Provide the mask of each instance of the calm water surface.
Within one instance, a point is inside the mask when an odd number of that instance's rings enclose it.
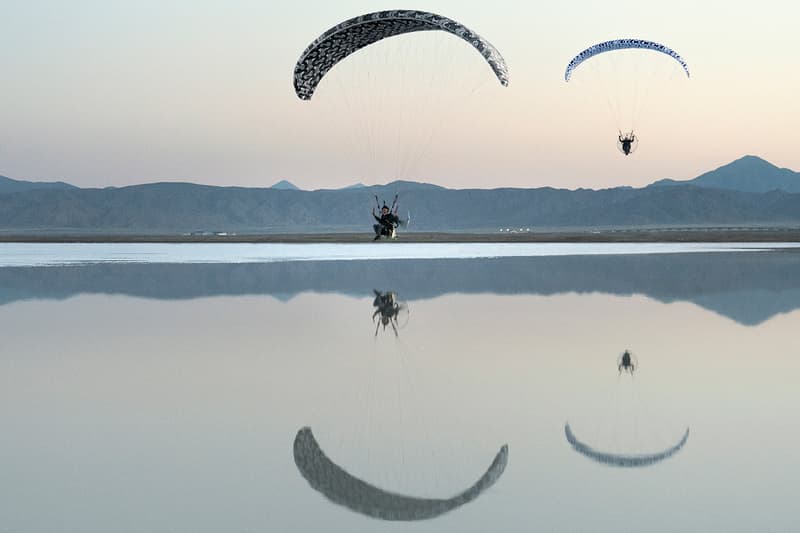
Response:
[[[800,253],[792,250],[638,254],[550,255],[519,257],[267,262],[238,263],[77,261],[74,248],[56,261],[0,268],[0,532],[439,531],[795,531],[800,438],[796,415],[800,404]],[[627,349],[633,354],[634,373],[618,372],[618,357]],[[376,301],[374,290],[395,297]]]
[[[50,266],[107,263],[143,263],[198,264],[219,263],[229,264],[297,261],[392,260],[404,259],[477,258],[552,256],[687,253],[751,251],[800,248],[800,243],[537,243],[412,243],[396,242],[375,244],[366,242],[343,244],[218,243],[188,243],[180,244],[156,243],[0,243],[0,267],[29,266]]]

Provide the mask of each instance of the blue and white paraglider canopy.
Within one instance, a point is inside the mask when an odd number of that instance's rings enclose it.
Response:
[[[620,50],[635,49],[651,50],[665,54],[676,60],[681,66],[685,72],[687,77],[690,77],[690,72],[687,64],[679,54],[670,48],[657,42],[639,39],[616,39],[596,44],[584,50],[572,59],[567,66],[565,73],[565,81],[569,82],[573,72],[577,67],[589,59],[603,53]]]

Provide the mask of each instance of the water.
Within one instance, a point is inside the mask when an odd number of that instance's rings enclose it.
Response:
[[[584,243],[405,243],[399,242],[378,246],[373,243],[329,244],[228,243],[191,243],[179,244],[157,243],[66,243],[62,244],[18,243],[0,243],[0,267],[27,266],[49,266],[103,263],[165,263],[176,264],[199,263],[256,263],[294,261],[322,261],[415,259],[521,257],[576,255],[603,255],[726,252],[789,249],[800,247],[798,243]]]
[[[565,246],[560,255],[363,261],[347,250],[351,260],[194,263],[95,261],[74,248],[39,246],[40,266],[0,267],[0,320],[3,336],[0,377],[0,532],[406,531],[764,531],[796,531],[794,484],[800,472],[798,418],[800,369],[800,254],[793,250],[708,252],[653,254],[584,255],[585,245]],[[412,523],[380,519],[397,493],[418,498],[404,506],[406,520],[433,507],[423,499],[450,497],[468,488],[488,472],[494,484],[442,515]],[[686,443],[673,455],[650,466],[623,468],[599,463],[573,449],[564,434],[567,421],[577,439],[599,451],[621,455],[656,453],[674,446],[689,427]],[[382,492],[364,495],[355,482],[295,456],[295,439],[307,426],[330,461]],[[395,292],[400,309],[396,328],[374,324],[374,290]],[[617,357],[629,348],[639,364],[633,375],[617,372]],[[161,249],[159,257],[197,256],[174,244]],[[506,468],[489,466],[507,444]],[[314,472],[327,478],[338,494],[315,483]]]

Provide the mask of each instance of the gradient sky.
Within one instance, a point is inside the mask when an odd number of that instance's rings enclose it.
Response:
[[[511,69],[511,86],[502,90],[470,47],[452,38],[445,45],[466,64],[448,79],[456,88],[481,75],[488,80],[472,98],[455,95],[449,109],[461,121],[437,132],[417,164],[399,177],[429,181],[452,187],[544,186],[575,187],[639,186],[664,177],[687,179],[749,153],[761,156],[780,166],[800,169],[797,128],[800,121],[800,72],[798,64],[800,6],[791,1],[731,2],[572,1],[560,2],[421,0],[408,4],[380,0],[323,2],[171,0],[114,1],[0,0],[0,67],[3,88],[0,103],[0,174],[19,179],[62,179],[81,186],[115,186],[159,180],[184,180],[223,185],[267,186],[286,178],[304,188],[336,187],[359,181],[374,183],[390,180],[391,164],[380,156],[368,166],[359,155],[359,122],[329,120],[346,108],[331,111],[333,98],[303,102],[295,97],[291,82],[293,65],[306,45],[328,27],[351,16],[375,10],[401,7],[433,11],[461,21],[491,41],[504,55]],[[563,69],[570,58],[589,44],[626,35],[650,39],[672,45],[690,64],[693,78],[650,105],[639,151],[628,159],[614,148],[615,127],[603,106],[597,105],[563,82]],[[423,119],[419,129],[431,128]]]

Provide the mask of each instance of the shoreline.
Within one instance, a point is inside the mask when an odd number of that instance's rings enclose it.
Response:
[[[513,233],[461,233],[417,232],[401,233],[395,242],[418,243],[608,243],[640,242],[645,243],[666,242],[727,243],[736,242],[763,243],[778,242],[800,242],[800,229],[795,228],[779,229],[758,229],[754,228],[732,229],[709,228],[705,229],[639,229]],[[0,234],[0,243],[310,243],[373,243],[372,235],[368,233],[322,233],[209,235],[161,234],[98,234],[75,233],[46,234],[20,233]],[[390,241],[381,240],[374,244],[389,244]]]

